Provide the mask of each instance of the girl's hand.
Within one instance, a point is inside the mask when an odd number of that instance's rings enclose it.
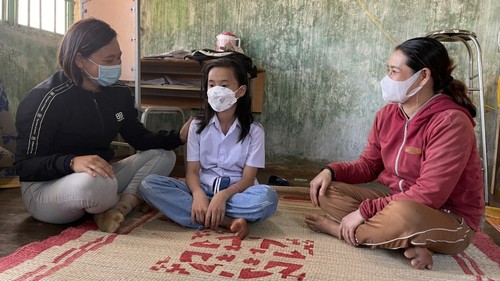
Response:
[[[191,223],[194,224],[197,222],[198,224],[203,225],[205,224],[205,220],[207,209],[209,205],[209,201],[207,197],[204,192],[200,189],[199,191],[193,193],[193,200],[191,214]]]
[[[86,155],[82,156],[77,156],[73,158],[71,168],[75,172],[85,172],[94,177],[98,174],[105,178],[113,178],[114,174],[113,167],[104,159],[97,155]]]
[[[364,220],[359,211],[360,210],[356,210],[342,218],[339,228],[340,239],[344,239],[347,243],[353,246],[357,246],[358,244],[355,237],[355,232],[358,226],[362,224]]]
[[[205,227],[213,229],[217,228],[223,221],[225,216],[226,203],[228,199],[225,190],[214,195],[210,202],[206,213],[205,222]]]
[[[325,192],[329,185],[330,185],[332,176],[330,171],[327,169],[325,169],[319,173],[314,179],[310,181],[310,197],[312,202],[314,206],[318,207],[319,205],[319,195],[325,196]]]

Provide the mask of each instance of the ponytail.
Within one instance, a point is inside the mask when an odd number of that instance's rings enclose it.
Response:
[[[454,79],[450,75],[451,80],[443,89],[443,93],[449,96],[458,104],[464,107],[468,110],[472,117],[475,117],[477,113],[477,109],[468,94],[468,90],[466,85],[462,81]]]

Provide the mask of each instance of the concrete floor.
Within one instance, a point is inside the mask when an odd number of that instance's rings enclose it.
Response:
[[[75,225],[93,217],[87,216],[78,221],[68,225],[56,225],[40,222],[32,218],[25,210],[21,197],[21,193],[19,188],[11,189],[0,189],[0,257],[8,255],[20,247],[31,242],[43,240],[59,233],[66,228]],[[263,170],[259,171],[258,178],[259,182],[263,183],[267,183],[269,176],[274,175],[287,179],[291,185],[308,187],[308,183],[319,171],[321,167],[304,164],[300,166],[289,167],[274,165],[269,165]],[[500,232],[497,231],[485,221],[482,231],[492,237],[496,244],[500,246]],[[500,207],[500,197],[494,197],[490,205]],[[177,168],[173,171],[173,175],[180,176],[182,168]],[[182,161],[179,165],[177,166],[182,166]]]

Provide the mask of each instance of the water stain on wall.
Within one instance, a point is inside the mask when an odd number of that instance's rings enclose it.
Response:
[[[19,104],[32,88],[50,76],[57,68],[56,55],[57,45],[62,36],[52,34],[48,32],[36,31],[23,27],[12,27],[5,23],[0,23],[0,77],[3,81],[8,95],[10,106],[10,112],[14,118]]]
[[[433,30],[451,28],[470,29],[476,32],[480,41],[496,33],[500,20],[492,14],[500,9],[500,3],[495,1],[460,1],[456,0],[419,2],[417,6],[414,1],[350,1],[346,0],[334,1],[323,0],[303,1],[296,0],[250,1],[170,1],[150,0],[143,2],[143,54],[155,53],[181,49],[190,50],[204,48],[215,48],[215,36],[224,31],[233,32],[242,38],[242,47],[254,60],[257,65],[266,69],[266,86],[264,112],[256,117],[266,127],[266,146],[268,162],[275,163],[296,157],[318,162],[355,159],[362,151],[375,112],[383,105],[379,85],[380,79],[385,75],[387,58],[395,45],[391,38],[399,43],[411,37],[422,36]],[[489,59],[485,61],[485,79],[489,86],[498,74],[498,66],[492,63],[492,58],[499,58],[498,54],[488,50]],[[493,104],[494,95],[490,91],[487,95],[489,104]]]
[[[160,53],[178,49],[191,50],[205,48],[215,49],[216,35],[224,31],[230,31],[241,37],[244,50],[258,66],[266,69],[264,112],[255,116],[266,128],[267,163],[274,163],[302,159],[322,163],[327,161],[355,159],[362,151],[375,113],[383,104],[378,82],[385,75],[387,59],[395,44],[412,37],[422,36],[433,30],[453,28],[472,30],[477,34],[483,50],[483,73],[487,105],[496,105],[496,86],[500,68],[500,55],[497,51],[497,36],[500,23],[500,2],[496,0],[475,1],[471,0],[434,0],[417,2],[408,0],[396,1],[330,0],[268,0],[246,1],[218,0],[199,1],[195,0],[150,0],[141,2],[142,54]],[[58,40],[33,39],[28,35],[14,36],[15,31],[7,32],[1,25],[0,36],[0,64],[9,66],[9,70],[0,69],[0,75],[8,78],[15,105],[34,86],[49,76],[55,69],[55,56]],[[457,77],[463,77],[464,50],[450,44],[449,49],[452,57],[457,58]],[[494,143],[495,110],[487,110],[487,143]],[[493,146],[489,145],[487,155],[492,155]],[[28,45],[43,46],[35,50]]]

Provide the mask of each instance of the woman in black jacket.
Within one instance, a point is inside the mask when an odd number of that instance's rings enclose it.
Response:
[[[118,80],[121,74],[121,52],[116,33],[108,24],[100,20],[92,18],[78,21],[70,27],[63,39],[59,50],[58,61],[62,70],[35,87],[22,102],[17,110],[16,123],[18,134],[16,165],[20,178],[23,198],[26,207],[33,217],[44,222],[60,224],[76,221],[87,213],[95,214],[94,218],[101,231],[115,232],[128,213],[143,200],[136,193],[145,175],[160,173],[167,176],[173,168],[176,156],[171,150],[186,142],[189,120],[178,133],[173,131],[149,132],[138,119],[138,115],[130,89]],[[113,164],[108,163],[114,157],[110,145],[118,133],[133,147],[141,152]]]

